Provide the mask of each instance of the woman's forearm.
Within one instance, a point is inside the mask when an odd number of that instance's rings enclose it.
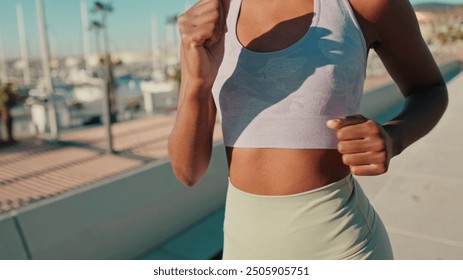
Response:
[[[215,113],[211,103],[211,94],[209,88],[205,88],[198,84],[194,84],[187,80],[182,82],[179,105],[175,124],[168,143],[168,150],[174,172],[178,179],[188,186],[192,186],[200,179],[207,169],[211,156],[213,127],[215,123]]]
[[[406,99],[404,107],[400,114],[385,124],[383,126],[392,139],[393,143],[392,156],[398,155],[405,149],[413,143],[428,133],[438,122],[444,113],[448,103],[448,95],[446,86],[444,83],[427,89],[423,92],[412,94],[409,95]]]
[[[181,60],[182,70],[182,83],[180,93],[176,123],[169,140],[168,149],[175,175],[187,186],[192,186],[201,178],[207,169],[211,157],[213,132],[215,124],[216,110],[213,100],[211,90],[213,84],[224,55],[224,40],[226,29],[226,19],[229,7],[231,1],[213,0],[201,0],[178,18],[179,29],[182,40]]]

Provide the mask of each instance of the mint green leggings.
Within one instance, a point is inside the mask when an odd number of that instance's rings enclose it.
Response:
[[[292,195],[276,196],[251,194],[237,189],[229,180],[224,225],[224,244],[223,259],[394,259],[388,235],[382,222],[353,176],[350,175],[341,180],[314,190]]]

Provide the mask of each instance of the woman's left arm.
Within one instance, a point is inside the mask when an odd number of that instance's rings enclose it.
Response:
[[[388,122],[381,125],[360,115],[350,116],[328,121],[327,126],[337,130],[339,152],[343,154],[343,160],[345,164],[350,166],[352,173],[356,175],[378,175],[386,172],[391,158],[399,154],[410,145],[428,133],[437,123],[442,116],[448,104],[448,97],[445,82],[430,52],[421,35],[416,16],[410,3],[406,0],[376,0],[368,1],[350,0],[364,32],[367,42],[378,54],[390,75],[397,84],[406,99],[404,107],[400,114]]]

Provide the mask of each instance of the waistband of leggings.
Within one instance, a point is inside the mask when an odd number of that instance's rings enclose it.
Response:
[[[337,181],[328,184],[321,187],[302,192],[292,194],[284,195],[263,195],[250,193],[245,191],[241,190],[234,186],[229,177],[228,179],[229,183],[229,191],[233,191],[242,195],[250,197],[270,199],[279,199],[299,197],[305,196],[316,195],[323,195],[331,193],[335,191],[343,190],[348,192],[352,192],[354,185],[354,178],[350,172],[347,176]]]

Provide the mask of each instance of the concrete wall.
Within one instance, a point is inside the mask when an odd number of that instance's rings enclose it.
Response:
[[[223,207],[227,183],[227,171],[225,154],[223,145],[214,146],[213,155],[209,170],[201,182],[191,190],[180,184],[173,174],[170,163],[166,161],[147,166],[134,172],[55,198],[37,203],[19,210],[16,217],[23,234],[32,259],[131,259],[154,247],[215,211]],[[0,223],[0,236],[1,248],[5,247],[9,250],[1,250],[0,259],[24,258],[27,254],[21,246],[10,217],[3,217]]]
[[[361,101],[360,109],[360,113],[369,118],[378,119],[382,113],[383,108],[391,108],[396,106],[402,103],[404,99],[399,89],[395,84],[391,82],[378,88],[369,91],[364,94]]]

